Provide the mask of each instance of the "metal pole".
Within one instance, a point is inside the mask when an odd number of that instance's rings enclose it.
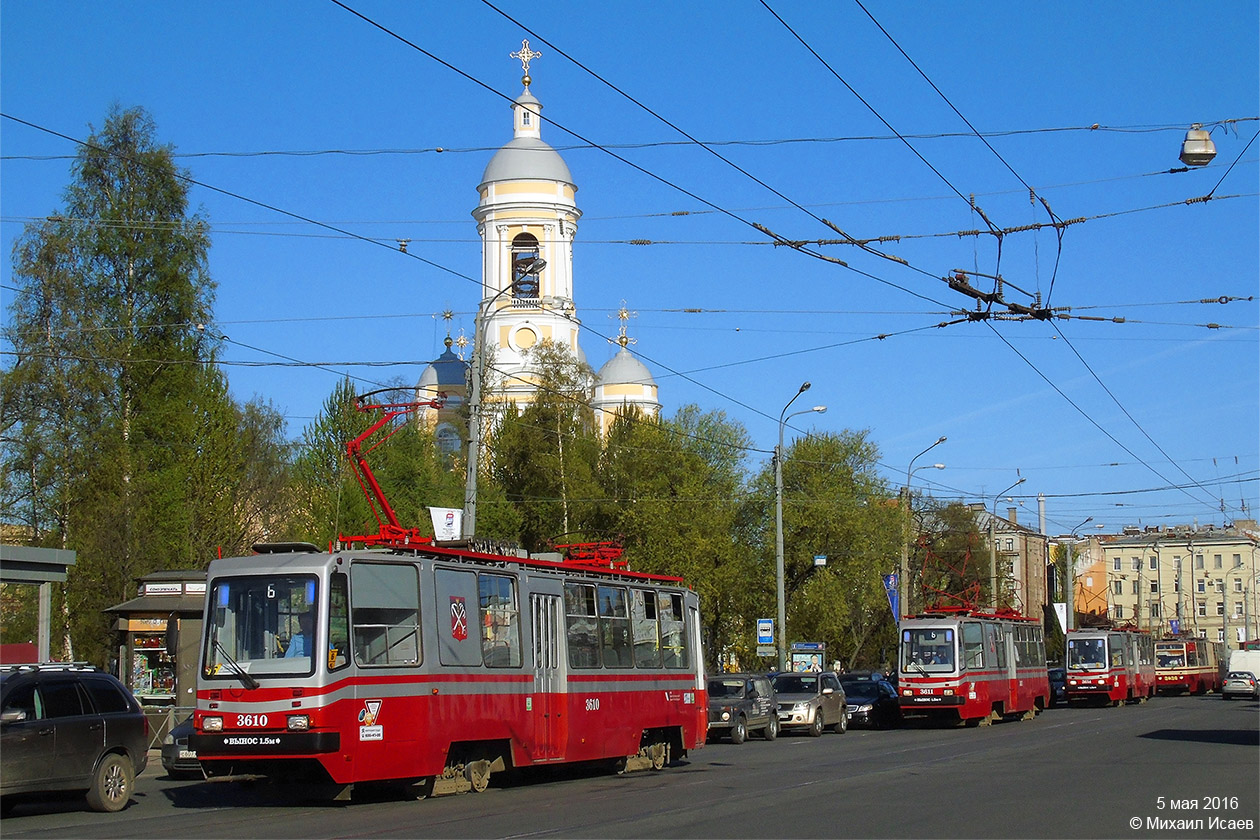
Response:
[[[778,445],[774,453],[776,502],[776,558],[777,626],[776,631],[777,641],[778,667],[781,672],[787,669],[786,642],[786,611],[783,514],[782,460],[785,416],[788,409],[797,398],[811,387],[811,382],[805,381],[790,401],[786,404],[781,412],[778,429]]]
[[[996,538],[996,520],[997,516],[996,509],[1001,496],[1023,483],[1027,478],[1021,477],[1020,479],[999,493],[995,495],[992,516],[990,520],[990,574],[992,609],[996,610],[999,606],[997,583]]]
[[[909,592],[909,541],[912,528],[912,513],[910,506],[912,498],[910,488],[914,461],[948,439],[943,434],[932,444],[920,452],[910,460],[907,469],[906,483],[903,489],[903,498],[905,505],[905,514],[901,556],[898,578],[898,596],[899,612],[903,615],[910,614]],[[894,617],[899,626],[901,615]],[[933,465],[934,468],[943,468],[944,465]]]

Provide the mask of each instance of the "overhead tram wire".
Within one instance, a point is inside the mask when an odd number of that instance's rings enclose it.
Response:
[[[1174,483],[1108,431],[1074,401],[1030,360],[1013,345],[989,321],[985,321],[994,334],[1044,381],[1083,417],[1109,439],[1151,472],[1170,485]],[[1194,496],[1185,487],[1174,487],[1202,505],[1203,500]],[[1216,499],[1208,506],[1215,510]]]
[[[1215,192],[1241,159],[1243,155],[1247,152],[1256,141],[1257,137],[1260,137],[1260,131],[1258,131],[1251,139],[1244,148],[1230,165],[1212,189],[1203,199],[1205,201],[1213,198]]]
[[[718,152],[708,144],[696,138],[688,132],[614,84],[535,31],[497,7],[488,0],[481,0],[482,3],[568,60],[576,66],[600,82],[684,137],[691,143],[701,148],[725,164],[819,223],[846,236],[851,244],[858,244],[862,249],[875,256],[901,264],[926,276],[936,279],[932,273],[912,265],[908,261],[888,255],[865,244],[860,244],[829,221],[821,217]]]
[[[1144,428],[1108,387],[1067,337],[1060,329],[1057,323],[1051,322],[1053,329],[1069,348],[1089,374],[1111,399],[1112,401],[1133,424],[1137,429],[1160,453],[1171,465],[1196,486],[1206,492],[1210,492],[1204,485],[1193,477],[1177,462],[1166,451]]]
[[[633,162],[606,146],[598,144],[563,124],[548,118],[548,123],[615,159],[634,170],[720,213],[737,222],[760,232],[783,245],[792,246],[794,242],[775,233],[764,226],[747,219]],[[370,18],[339,0],[328,0],[364,22],[406,45],[489,92],[509,102],[515,102],[514,98],[500,92],[488,84],[453,65],[398,33]],[[939,306],[948,306],[942,302],[910,289],[887,279],[851,266],[833,257],[802,247],[792,247],[797,251],[827,262],[837,264],[861,276]],[[919,269],[914,269],[928,276],[936,276]]]
[[[974,136],[978,138],[1023,186],[1032,197],[1037,192],[1027,182],[1001,155],[962,113],[908,54],[877,19],[873,16],[860,0],[853,1],[857,5],[938,95],[968,127]],[[1059,254],[1056,258],[1055,264],[1046,298],[1046,305],[1048,306],[1058,268],[1062,250],[1063,228],[1058,226],[1062,224],[1062,220],[1056,215],[1044,199],[1038,196],[1051,221],[1056,227]]]

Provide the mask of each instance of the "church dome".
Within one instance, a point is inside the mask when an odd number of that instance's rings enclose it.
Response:
[[[448,340],[446,349],[442,355],[427,366],[421,375],[416,387],[417,393],[433,395],[439,392],[449,392],[454,389],[465,390],[467,382],[468,363],[458,357],[451,349],[451,344]]]
[[[521,180],[545,180],[561,182],[575,186],[571,173],[561,156],[549,145],[540,139],[542,105],[536,97],[526,88],[512,105],[514,116],[514,137],[491,158],[483,174],[481,187],[494,182]]]
[[[655,387],[656,383],[646,366],[631,354],[627,347],[622,347],[615,356],[602,366],[597,376],[597,385],[605,386],[609,385],[632,384]]]

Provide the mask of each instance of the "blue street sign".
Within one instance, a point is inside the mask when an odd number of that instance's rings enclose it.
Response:
[[[770,645],[774,643],[774,620],[767,618],[757,619],[757,645]]]

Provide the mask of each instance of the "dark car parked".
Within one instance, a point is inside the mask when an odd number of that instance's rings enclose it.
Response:
[[[1050,689],[1049,704],[1054,707],[1057,704],[1067,702],[1066,686],[1066,670],[1061,667],[1053,667],[1048,669],[1048,674]]]
[[[162,765],[169,777],[174,779],[189,778],[205,778],[196,752],[189,747],[189,736],[194,732],[193,716],[189,715],[171,730],[164,739],[161,754]]]
[[[765,740],[774,740],[778,734],[777,697],[769,679],[761,675],[749,674],[726,674],[719,676],[710,677],[708,681],[708,730],[710,737],[726,734],[734,744],[742,744],[750,731],[760,731]]]
[[[841,684],[845,692],[850,724],[878,728],[886,728],[900,725],[902,716],[899,700],[895,688],[885,680],[876,678],[846,679],[847,675],[841,675]]]
[[[133,791],[134,780],[147,766],[149,724],[134,696],[115,678],[90,666],[55,664],[12,666],[0,671],[0,808],[7,812],[15,803],[14,794],[85,790],[88,805],[96,811],[118,811],[126,806]]]

